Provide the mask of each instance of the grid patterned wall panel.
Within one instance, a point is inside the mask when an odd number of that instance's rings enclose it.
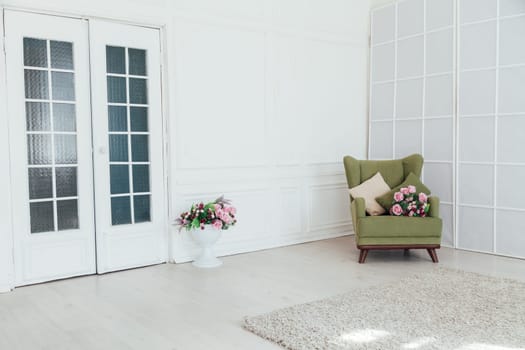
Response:
[[[372,11],[372,46],[370,108],[370,140],[369,155],[370,159],[397,158],[413,152],[422,152],[425,157],[424,181],[442,200],[441,212],[445,222],[443,243],[464,249],[525,258],[525,206],[521,200],[525,195],[522,184],[525,174],[525,100],[522,95],[525,90],[525,5],[523,0],[405,0]],[[390,75],[373,73],[389,71]]]
[[[400,2],[377,9],[372,12],[372,25],[370,113],[370,130],[369,159],[389,159],[403,157],[413,153],[422,153],[425,158],[424,181],[442,201],[441,213],[444,220],[443,245],[454,246],[454,198],[453,194],[454,164],[454,138],[455,34],[455,0],[405,0]]]
[[[458,210],[459,218],[457,235],[459,248],[520,257],[525,257],[525,206],[521,200],[525,194],[522,183],[525,178],[525,159],[523,151],[525,144],[525,100],[522,95],[525,90],[525,50],[523,44],[525,33],[525,8],[523,0],[492,0],[476,1],[460,0],[458,33],[459,37],[458,116]]]

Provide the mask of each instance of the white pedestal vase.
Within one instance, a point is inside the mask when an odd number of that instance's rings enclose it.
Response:
[[[214,247],[215,244],[222,235],[222,230],[218,230],[214,229],[211,225],[206,225],[204,230],[199,229],[197,230],[192,230],[191,233],[194,241],[200,246],[202,250],[200,255],[194,260],[192,264],[197,267],[202,268],[212,268],[217,267],[222,265],[222,261],[217,258],[215,254]]]

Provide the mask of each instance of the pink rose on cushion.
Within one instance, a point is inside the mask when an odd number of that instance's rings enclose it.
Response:
[[[404,187],[400,189],[400,192],[405,195],[409,194],[409,192],[408,188]]]
[[[415,193],[416,191],[416,187],[412,185],[409,185],[408,188],[409,193]]]
[[[398,204],[395,204],[391,209],[392,214],[398,216],[402,215],[403,211],[402,207]]]
[[[397,202],[402,201],[404,199],[404,195],[400,192],[396,192],[394,195],[394,200]]]
[[[426,194],[422,192],[419,195],[419,201],[425,203],[427,202],[427,198],[428,199]]]
[[[221,221],[222,220],[214,220],[212,224],[213,228],[217,230],[221,229],[223,225]]]

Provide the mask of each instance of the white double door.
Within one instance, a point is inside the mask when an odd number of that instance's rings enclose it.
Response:
[[[81,275],[105,272],[165,262],[167,256],[163,159],[159,30],[95,20],[78,19],[5,10],[5,28],[10,146],[15,279],[16,286]]]

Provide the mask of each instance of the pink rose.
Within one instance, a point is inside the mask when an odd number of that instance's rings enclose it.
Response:
[[[416,191],[416,187],[412,185],[409,185],[408,188],[409,193],[415,193]]]
[[[391,209],[392,214],[396,216],[400,216],[403,212],[403,210],[401,206],[399,204],[395,204]]]
[[[232,206],[228,206],[223,209],[226,211],[226,212],[231,214],[234,215],[236,214],[236,208]]]
[[[426,203],[428,199],[426,194],[422,192],[419,195],[419,201],[423,203]]]
[[[394,195],[394,201],[398,202],[403,200],[404,199],[404,195],[400,192],[396,192]]]
[[[400,192],[405,195],[409,194],[409,192],[408,188],[404,187],[400,189]]]
[[[218,216],[220,220],[224,221],[227,224],[231,223],[232,219],[230,215],[224,211],[221,211],[221,215],[219,216]]]
[[[217,204],[214,204],[214,206],[215,212],[216,212],[222,209],[221,205]]]
[[[221,220],[214,220],[212,224],[213,228],[217,230],[221,229],[223,225]]]

